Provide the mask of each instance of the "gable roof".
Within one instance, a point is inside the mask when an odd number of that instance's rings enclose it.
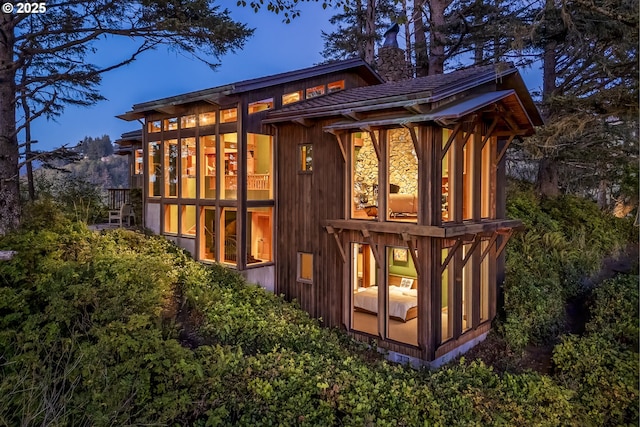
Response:
[[[509,63],[498,63],[489,65],[464,69],[445,74],[424,77],[395,82],[389,82],[377,85],[360,87],[337,92],[323,97],[314,98],[284,107],[269,113],[265,122],[270,123],[300,119],[306,119],[340,115],[351,116],[355,113],[394,108],[404,108],[409,109],[419,104],[431,104],[473,89],[488,83],[495,82],[513,90],[519,100],[521,106],[533,125],[539,125],[543,123],[539,113],[515,66]]]
[[[164,98],[133,105],[132,110],[126,113],[116,116],[124,120],[134,120],[144,117],[145,113],[156,111],[164,111],[183,104],[201,101],[217,104],[225,96],[234,95],[278,85],[316,77],[335,72],[340,72],[348,70],[353,70],[359,74],[370,84],[377,84],[384,81],[368,64],[359,58],[354,58],[329,63],[292,71],[238,82]]]

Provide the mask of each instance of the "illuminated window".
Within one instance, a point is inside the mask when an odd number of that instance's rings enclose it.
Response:
[[[373,251],[370,245],[358,243],[351,243],[351,285],[350,293],[352,294],[351,303],[351,329],[369,334],[375,336],[379,336],[378,319],[378,268]]]
[[[345,87],[345,81],[343,80],[342,80],[330,83],[327,85],[327,89],[328,93],[331,93],[339,91],[344,89]]]
[[[237,198],[238,172],[238,158],[237,133],[220,134],[221,163],[219,166],[222,180],[221,185],[221,189],[219,197],[222,199],[229,199],[233,200]]]
[[[176,117],[177,118],[173,118],[165,119],[163,122],[164,129],[165,131],[176,130],[178,129],[178,118]]]
[[[303,92],[304,91],[300,90],[299,91],[288,93],[282,96],[282,104],[284,105],[296,102],[301,101],[303,96]]]
[[[358,219],[375,219],[378,215],[378,174],[379,164],[374,144],[369,132],[357,132],[352,134],[352,146],[351,167],[352,173],[351,202],[351,218]],[[377,140],[379,141],[379,131],[374,131]]]
[[[306,92],[306,97],[307,99],[319,96],[324,94],[325,92],[325,87],[324,85],[320,85],[318,86],[312,87],[307,89]]]
[[[449,296],[453,295],[453,286],[454,282],[453,277],[452,261],[450,261],[442,272],[441,279],[441,342],[444,342],[452,337],[453,327],[453,316],[451,315],[452,307],[452,302],[449,297]],[[442,248],[441,257],[442,263],[446,260],[449,254],[449,248]]]
[[[408,129],[389,129],[387,133],[388,173],[389,191],[387,202],[388,219],[398,221],[417,222],[417,218],[419,202],[418,183],[418,160],[412,140]]]
[[[153,121],[148,123],[148,132],[151,133],[160,132],[161,130],[161,121],[157,120],[159,121]]]
[[[386,266],[386,284],[383,288],[387,293],[387,300],[389,307],[386,320],[387,326],[387,335],[390,339],[412,345],[418,346],[417,336],[418,314],[418,284],[417,273],[409,247],[387,247]]]
[[[201,126],[205,126],[212,125],[216,123],[216,113],[214,112],[205,112],[207,113],[203,113],[199,114],[199,125]]]
[[[182,192],[181,197],[186,198],[196,198],[196,145],[195,138],[191,137],[190,138],[181,138],[181,184]]]
[[[200,136],[200,165],[201,171],[199,175],[200,179],[200,197],[206,199],[216,199],[216,172],[217,168],[216,161],[216,141],[214,135]]]
[[[451,143],[443,157],[442,164],[441,193],[441,205],[442,221],[449,221],[453,220],[453,198],[451,197],[453,180],[453,149],[454,143]],[[443,149],[446,148],[447,142],[451,136],[452,132],[448,129],[442,129],[442,145]]]
[[[191,205],[187,205],[182,207],[181,226],[181,234],[188,236],[196,236],[196,207]]]
[[[272,228],[273,208],[269,207],[261,208],[247,208],[247,235],[246,239],[247,251],[247,264],[251,264],[263,262],[269,262],[273,260]]]
[[[165,177],[164,181],[165,187],[164,197],[177,197],[178,171],[178,148],[177,139],[167,140],[163,144],[165,149],[164,158],[164,173]]]
[[[229,109],[225,109],[220,111],[221,117],[221,123],[227,123],[236,122],[237,120],[237,108],[231,108]]]
[[[237,213],[235,209],[225,208],[222,213],[221,234],[221,245],[223,250],[220,258],[221,262],[235,265],[237,261],[238,243],[236,237],[236,223]]]
[[[274,105],[273,97],[268,99],[262,100],[261,101],[253,102],[248,105],[248,114],[253,114],[259,112],[268,110],[273,109]]]
[[[301,144],[300,147],[300,170],[306,172],[312,172],[313,150],[313,146],[310,144]]]
[[[201,260],[215,261],[216,255],[216,243],[215,239],[216,235],[216,212],[214,207],[203,207],[200,212],[200,251],[199,256]]]
[[[189,116],[184,116],[180,118],[181,124],[181,128],[184,129],[188,128],[192,128],[196,126],[196,116],[194,115],[187,115]]]
[[[134,174],[137,175],[142,175],[143,173],[143,150],[141,149],[136,149],[134,153]]]
[[[164,214],[164,232],[168,234],[177,234],[178,230],[178,205],[165,205]]]
[[[160,142],[155,141],[148,144],[148,164],[149,182],[148,191],[149,197],[157,197],[161,196],[163,175],[161,159],[162,152]]]
[[[273,195],[272,191],[273,187],[272,171],[273,157],[273,137],[269,135],[247,133],[247,198],[250,200],[264,200],[273,199]]]
[[[298,282],[313,283],[313,254],[309,253],[305,253],[299,252],[298,255],[297,278]]]

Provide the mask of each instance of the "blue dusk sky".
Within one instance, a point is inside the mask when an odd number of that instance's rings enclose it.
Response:
[[[300,4],[301,15],[288,24],[282,23],[282,16],[263,10],[255,14],[251,8],[236,7],[234,1],[226,7],[230,10],[232,18],[255,29],[253,36],[248,39],[243,50],[220,57],[221,66],[214,70],[202,62],[174,51],[164,48],[146,53],[132,64],[105,74],[100,91],[108,99],[88,108],[69,107],[54,121],[38,120],[32,124],[32,139],[39,141],[33,149],[48,150],[66,144],[71,148],[86,136],[96,137],[107,134],[114,142],[122,133],[140,128],[138,121],[126,122],[115,117],[129,110],[135,104],[248,79],[275,74],[312,66],[324,60],[320,54],[323,48],[322,31],[330,32],[332,27],[328,20],[337,11],[330,9],[323,10],[319,3]],[[97,55],[89,60],[100,65],[107,65],[116,59],[125,57],[136,45],[126,40],[109,40],[97,44]],[[527,80],[539,82],[539,78],[531,78],[531,74],[538,74],[538,70],[521,70],[530,90],[539,90]]]

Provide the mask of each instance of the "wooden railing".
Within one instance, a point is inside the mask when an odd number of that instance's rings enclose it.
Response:
[[[270,190],[270,174],[253,174],[247,176],[247,190]],[[225,175],[224,180],[224,184],[226,189],[231,190],[237,190],[238,175]]]

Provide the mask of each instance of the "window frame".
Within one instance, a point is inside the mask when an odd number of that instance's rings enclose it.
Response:
[[[296,281],[300,283],[313,284],[314,282],[314,257],[313,253],[309,252],[297,251],[297,262]],[[311,270],[310,268],[311,277],[307,278],[302,276],[303,272],[303,264],[302,260],[304,256],[311,256]]]

